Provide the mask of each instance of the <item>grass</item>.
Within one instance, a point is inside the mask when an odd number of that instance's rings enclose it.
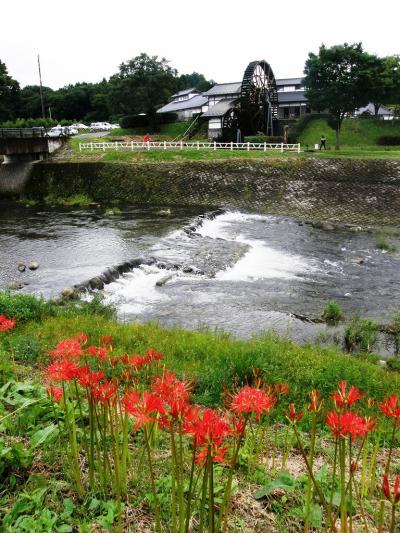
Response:
[[[113,320],[113,310],[103,306],[99,300],[86,304],[59,306],[29,296],[0,293],[0,312],[17,318],[18,324],[12,331],[0,334],[0,454],[2,461],[0,469],[0,518],[5,531],[21,532],[117,531],[118,504],[107,493],[90,491],[80,500],[76,497],[69,460],[65,452],[65,435],[58,432],[64,427],[62,406],[50,402],[42,385],[39,371],[49,360],[48,352],[62,339],[83,332],[91,336],[90,342],[97,344],[101,335],[112,335],[116,353],[143,353],[150,346],[163,353],[166,367],[176,371],[179,376],[193,381],[195,403],[219,407],[226,387],[232,390],[243,384],[253,382],[255,367],[268,384],[290,383],[289,394],[271,417],[273,467],[256,467],[251,457],[252,437],[247,443],[239,457],[239,467],[235,481],[234,516],[230,531],[257,533],[267,530],[276,533],[302,530],[301,521],[306,483],[305,468],[300,465],[299,452],[293,445],[293,437],[282,423],[284,410],[291,401],[302,407],[308,400],[308,391],[312,388],[320,389],[322,396],[327,399],[335,388],[339,379],[345,379],[378,400],[400,389],[400,374],[382,369],[368,359],[364,360],[345,355],[337,349],[297,345],[289,340],[271,335],[244,341],[223,333],[193,332],[175,328],[168,330],[154,324],[119,324]],[[132,476],[128,499],[124,502],[123,531],[154,532],[148,468],[140,451],[143,444],[139,435],[133,439],[130,469]],[[160,451],[155,454],[158,483],[157,487],[164,524],[169,524],[169,503],[171,495],[171,473],[165,436],[161,433],[155,436]],[[322,439],[317,443],[316,456],[317,468],[330,461],[334,454],[332,442],[322,429]],[[221,497],[223,468],[215,467],[216,496]],[[78,405],[75,412],[79,434],[88,415]],[[86,483],[87,467],[82,454],[80,467]],[[320,475],[323,484],[328,486],[329,478],[322,468]],[[301,426],[306,431],[310,422],[306,412]],[[255,501],[254,496],[261,491],[268,497]],[[320,520],[316,520],[315,531],[322,531]],[[374,497],[376,502],[380,494],[378,488]],[[324,426],[322,414],[319,425]],[[309,438],[303,433],[304,442]]]
[[[188,120],[183,122],[179,122],[167,124],[163,124],[159,126],[159,131],[155,132],[150,132],[153,140],[170,140],[183,135],[189,127],[190,123]],[[113,130],[106,137],[136,136],[141,136],[145,135],[149,131],[147,127],[139,127],[137,128],[125,129],[121,128]]]
[[[61,206],[68,207],[86,207],[92,204],[93,200],[87,195],[83,193],[75,194],[64,198],[50,194],[44,198],[46,204]]]
[[[400,121],[385,121],[369,119],[348,119],[344,119],[341,134],[341,147],[346,148],[361,149],[370,151],[375,150],[379,152],[384,151],[388,153],[400,151],[400,147],[384,147],[376,145],[379,137],[388,135],[400,136]],[[310,121],[302,133],[299,140],[304,148],[309,145],[310,149],[314,148],[314,144],[318,144],[322,135],[326,135],[328,148],[333,149],[335,145],[335,132],[327,124],[326,119],[316,119]]]
[[[334,301],[333,300],[329,301],[328,301],[324,309],[322,317],[327,323],[336,324],[341,320],[343,316],[343,312],[341,306]]]

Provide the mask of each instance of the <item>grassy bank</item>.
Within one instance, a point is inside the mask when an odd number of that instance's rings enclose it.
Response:
[[[200,531],[205,503],[217,518],[227,492],[232,490],[232,507],[226,531],[241,533],[303,531],[305,518],[314,531],[325,531],[326,511],[316,494],[304,497],[310,482],[293,432],[285,419],[291,402],[304,411],[300,438],[306,443],[313,418],[306,406],[310,389],[317,388],[327,403],[339,380],[345,379],[378,401],[400,389],[400,376],[390,374],[376,365],[349,357],[334,349],[303,347],[271,335],[242,342],[222,333],[190,332],[178,328],[166,330],[155,324],[117,324],[110,310],[99,303],[59,306],[24,295],[12,296],[0,293],[0,313],[15,318],[17,325],[8,331],[0,331],[0,451],[2,461],[0,471],[0,519],[3,531],[49,533],[107,531],[153,533],[157,515],[160,523],[156,531],[173,531],[173,520],[191,522],[191,532]],[[147,429],[139,431],[127,420],[119,427],[119,403],[101,402],[95,416],[84,395],[77,401],[70,399],[79,392],[77,383],[65,382],[64,400],[50,401],[45,389],[52,374],[42,370],[55,356],[48,356],[59,341],[77,335],[85,343],[82,333],[89,336],[87,344],[112,343],[108,348],[107,361],[120,361],[128,354],[145,354],[149,346],[163,354],[161,364],[189,383],[192,390],[192,402],[219,408],[212,413],[222,415],[223,400],[229,401],[228,391],[233,393],[242,385],[256,383],[255,378],[264,380],[265,385],[289,384],[289,392],[279,397],[272,413],[262,418],[262,425],[253,420],[235,461],[233,479],[226,464],[214,464],[209,496],[201,496],[201,484],[185,484],[190,475],[190,455],[195,453],[186,434],[177,436],[180,465],[175,474],[171,461],[178,461],[172,438],[172,453],[167,430],[161,426],[150,439]],[[367,517],[353,513],[354,530],[363,531],[363,519],[371,532],[379,521],[380,473],[375,473],[377,452],[379,467],[388,455],[388,422],[382,418],[379,431],[370,436],[360,466],[365,472],[364,486],[372,490],[365,499]],[[313,449],[316,476],[328,501],[332,493],[333,511],[339,514],[338,497],[340,488],[326,465],[332,463],[335,445],[325,424],[325,412],[314,415],[318,426],[318,438]],[[119,467],[128,464],[127,481],[122,498],[111,479],[120,484]],[[189,490],[193,507],[171,519],[171,510],[176,508],[176,489],[179,497],[179,509],[183,509]],[[200,480],[206,469],[192,462],[192,470]],[[394,440],[392,476],[399,455]],[[357,408],[370,413],[372,408],[366,404]],[[81,356],[71,354],[73,364]],[[145,459],[145,445],[148,449],[149,463]],[[97,432],[89,430],[93,423],[98,428]],[[90,358],[83,363],[95,364]],[[103,422],[96,417],[102,413]],[[121,388],[125,378],[120,377]]]

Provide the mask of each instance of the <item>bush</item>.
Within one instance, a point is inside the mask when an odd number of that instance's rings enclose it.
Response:
[[[396,372],[400,372],[400,359],[398,358],[392,358],[388,360],[387,359],[386,365],[389,370]]]
[[[379,328],[377,323],[368,319],[363,319],[356,317],[351,320],[345,331],[345,341],[346,349],[350,352],[356,351],[365,352],[371,352],[371,351],[377,340]]]
[[[396,251],[396,247],[388,241],[384,233],[378,233],[376,237],[376,245],[378,249],[390,252],[394,252]]]
[[[399,146],[400,144],[400,136],[382,136],[377,139],[377,143],[378,145],[387,146]]]
[[[39,320],[44,316],[47,304],[41,299],[39,299],[32,295],[24,294],[17,294],[13,295],[4,292],[0,292],[0,314],[3,314],[19,322],[30,320]]]
[[[262,135],[258,134],[259,135],[250,136],[246,136],[244,140],[245,142],[256,143],[280,143],[284,142],[284,140],[282,136],[268,136],[261,134]]]
[[[146,127],[149,125],[149,121],[147,115],[126,115],[128,116],[123,116],[120,121],[120,124],[121,128],[126,129],[138,127]]]
[[[177,113],[170,112],[168,113],[164,113],[158,114],[156,115],[157,119],[157,123],[162,124],[168,124],[172,123],[177,122],[178,118],[178,117]]]
[[[336,324],[340,321],[343,315],[343,314],[342,310],[339,304],[332,300],[331,300],[329,301],[328,301],[325,307],[323,312],[322,317],[327,323]]]

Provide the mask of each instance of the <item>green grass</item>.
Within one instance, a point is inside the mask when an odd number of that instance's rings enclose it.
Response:
[[[22,350],[20,339],[30,339],[41,364],[47,359],[48,350],[52,349],[59,340],[82,331],[90,335],[93,343],[97,343],[101,335],[112,335],[116,346],[124,353],[140,353],[150,346],[164,353],[164,364],[180,375],[195,380],[195,401],[209,405],[219,404],[224,385],[231,388],[251,381],[254,368],[259,368],[267,383],[285,382],[290,384],[290,401],[306,402],[308,392],[312,387],[320,389],[324,396],[328,396],[340,379],[346,379],[373,397],[380,398],[400,388],[400,376],[389,374],[378,366],[343,354],[338,349],[306,346],[300,346],[288,340],[269,335],[248,341],[235,339],[228,335],[208,332],[190,332],[178,328],[164,329],[155,324],[119,324],[96,313],[76,316],[51,316],[39,322],[33,321],[21,325],[8,335],[7,347],[14,346],[13,355]],[[23,360],[29,356],[24,353]]]
[[[369,119],[344,119],[340,139],[342,148],[348,148],[368,150],[376,150],[380,152],[400,152],[400,147],[383,147],[377,145],[377,138],[386,135],[400,136],[400,121],[385,121]],[[325,135],[327,139],[327,144],[328,148],[334,149],[335,143],[335,132],[327,124],[326,119],[316,119],[309,122],[305,129],[300,135],[300,142],[304,148],[308,144],[310,149],[314,149],[314,144],[319,143],[321,136]]]
[[[113,130],[106,136],[108,138],[124,136],[142,136],[149,132],[153,139],[160,140],[171,140],[179,136],[183,135],[190,125],[190,121],[183,121],[185,122],[180,122],[165,124],[160,125],[159,130],[155,132],[149,131],[148,127],[140,127],[136,128],[126,129],[121,128]]]

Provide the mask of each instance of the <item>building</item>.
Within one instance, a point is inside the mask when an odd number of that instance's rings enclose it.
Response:
[[[242,82],[227,83],[217,84],[203,93],[193,88],[178,92],[171,97],[171,101],[156,112],[161,113],[173,112],[177,114],[179,120],[188,120],[197,115],[201,114],[201,118],[208,120],[209,139],[221,137],[225,123],[229,118],[230,112],[239,100],[242,88]],[[276,87],[278,99],[278,119],[288,121],[298,119],[302,114],[311,112],[304,94],[304,88],[302,84],[302,78],[276,79]]]

